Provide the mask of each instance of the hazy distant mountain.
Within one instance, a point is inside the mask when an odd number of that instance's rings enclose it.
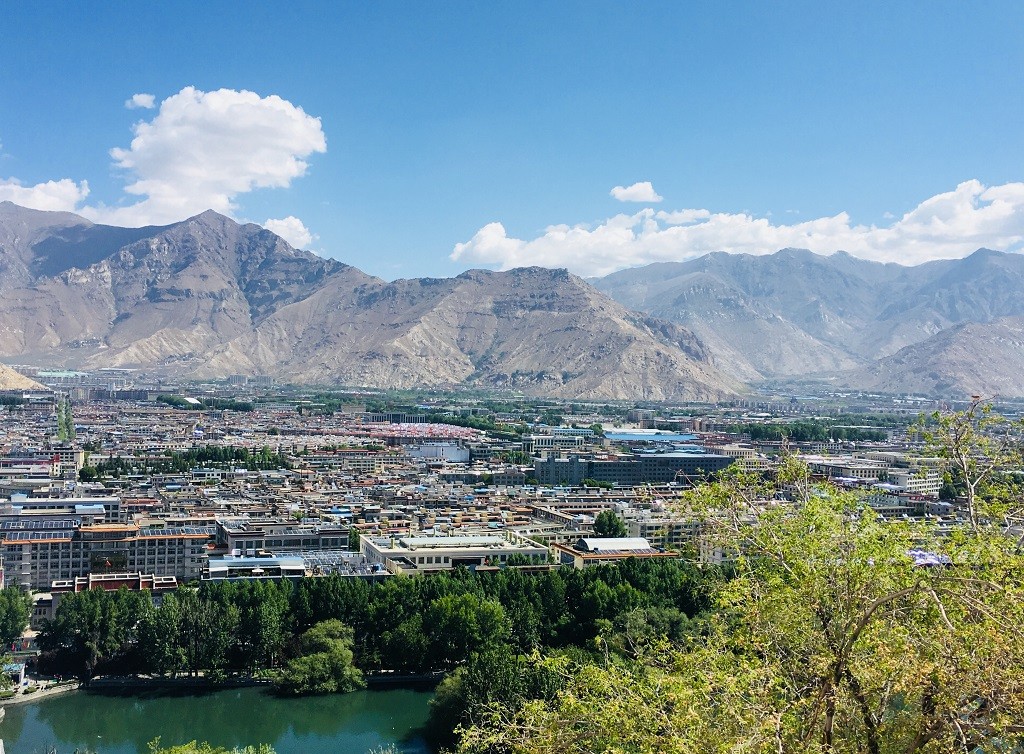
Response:
[[[886,392],[910,392],[935,395],[981,395],[985,397],[1024,397],[1024,317],[1009,317],[986,323],[965,323],[943,330],[925,341],[909,346],[867,367],[838,377],[837,383]]]
[[[826,376],[850,372],[849,380],[867,377],[866,367],[918,343],[917,357],[923,359],[934,336],[964,323],[990,323],[999,318],[1024,315],[1024,256],[981,250],[964,259],[938,261],[911,267],[860,260],[842,252],[826,257],[801,250],[788,249],[764,256],[716,253],[685,263],[657,264],[615,273],[592,283],[625,305],[687,327],[715,354],[719,367],[744,380],[793,377],[819,373]],[[905,383],[896,378],[886,382],[893,391],[911,390],[918,383],[907,373]],[[934,388],[966,384],[958,378],[938,380]],[[1024,362],[999,361],[1019,375]]]
[[[68,213],[33,212],[3,201],[0,212],[0,356],[25,362],[88,366],[138,366],[205,378],[237,373],[271,374],[283,380],[391,387],[477,385],[514,388],[531,394],[574,397],[714,399],[735,393],[740,385],[716,370],[708,350],[685,328],[636,314],[564,271],[533,268],[502,273],[470,271],[456,278],[382,281],[347,265],[294,249],[273,233],[209,212],[166,227],[127,229],[96,225]]]

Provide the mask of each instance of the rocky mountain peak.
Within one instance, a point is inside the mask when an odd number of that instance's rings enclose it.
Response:
[[[455,278],[382,281],[336,261],[291,248],[283,239],[255,224],[240,225],[217,212],[205,212],[181,222],[158,228],[129,229],[94,226],[45,233],[45,241],[26,246],[25,275],[0,301],[9,329],[0,333],[0,355],[80,367],[132,366],[179,375],[216,377],[234,373],[269,374],[287,381],[394,387],[477,385],[553,396],[580,397],[712,400],[734,394],[741,386],[716,370],[705,348],[685,329],[628,311],[564,269],[527,268],[505,272],[473,269]]]

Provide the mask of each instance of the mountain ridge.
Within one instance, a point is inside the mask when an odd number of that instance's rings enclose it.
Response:
[[[208,211],[169,226],[112,230],[72,215],[43,213],[4,205],[0,210],[0,264],[17,268],[0,303],[0,357],[58,365],[131,366],[198,378],[219,377],[234,373],[270,374],[283,380],[391,387],[478,385],[550,396],[712,400],[737,394],[743,385],[719,372],[709,351],[684,328],[629,311],[568,271],[528,268],[506,272],[471,269],[453,278],[383,281],[341,262],[294,249],[271,231]]]
[[[982,249],[964,258],[907,266],[863,260],[841,251],[827,257],[796,248],[765,255],[711,253],[690,261],[657,263],[586,281],[561,268],[469,269],[454,277],[381,280],[345,263],[293,248],[269,230],[209,211],[170,225],[132,228],[99,225],[70,213],[43,212],[0,201],[0,358],[51,365],[140,367],[175,375],[209,378],[235,373],[269,374],[287,381],[337,383],[378,387],[479,386],[561,397],[715,400],[744,392],[744,383],[798,379],[892,391],[1013,393],[1024,363],[1015,346],[1014,318],[1024,316],[1024,256]],[[983,378],[971,364],[998,366]]]
[[[908,347],[926,343],[944,330],[970,323],[981,325],[1024,314],[1024,256],[982,248],[963,259],[937,260],[914,266],[860,260],[842,251],[826,257],[805,250],[785,249],[769,255],[732,255],[716,252],[687,262],[659,264],[617,272],[590,282],[623,304],[685,326],[717,354],[720,366],[734,377],[750,382],[814,376],[856,386],[857,377],[868,377],[868,366],[884,369],[884,360]],[[972,376],[965,371],[961,379],[951,374],[936,383],[955,391],[972,391]],[[917,384],[901,366],[902,378],[882,379],[891,389]],[[979,343],[978,360],[996,355]],[[1000,378],[1008,388],[1017,383],[1009,372]],[[1003,359],[995,360],[1009,370],[1011,365]]]

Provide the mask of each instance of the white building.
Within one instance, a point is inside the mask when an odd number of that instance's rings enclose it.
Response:
[[[426,460],[442,460],[449,463],[468,463],[470,459],[470,450],[458,443],[450,442],[430,442],[413,445],[409,445],[402,449],[409,457]]]
[[[435,536],[409,536],[397,538],[374,538],[365,536],[361,538],[361,551],[369,563],[378,563],[394,574],[426,573],[452,569],[461,565],[469,567],[506,564],[513,555],[523,556],[530,560],[546,562],[548,555],[546,547],[513,532],[506,532],[499,535]]]

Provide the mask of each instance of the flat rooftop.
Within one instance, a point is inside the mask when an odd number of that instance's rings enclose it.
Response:
[[[420,548],[482,547],[491,547],[509,544],[508,540],[502,536],[490,535],[471,535],[467,536],[410,537],[399,538],[399,544],[410,549]]]

